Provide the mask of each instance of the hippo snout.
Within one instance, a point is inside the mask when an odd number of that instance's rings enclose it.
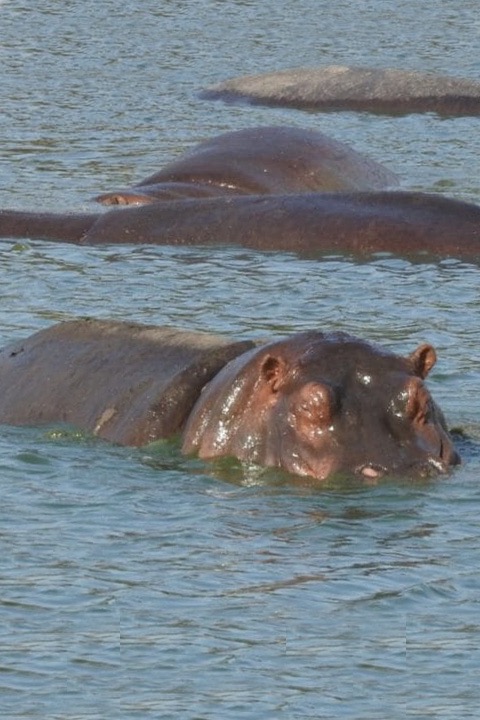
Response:
[[[365,464],[356,469],[354,474],[359,477],[366,480],[377,480],[385,477],[389,475],[393,476],[398,475],[424,478],[439,474],[447,474],[449,467],[445,463],[437,458],[428,458],[425,462],[414,464],[404,468],[396,467],[388,468],[375,464]]]
[[[452,467],[461,463],[460,457],[456,450],[452,447],[447,447],[445,452],[442,451],[441,456],[429,456],[423,460],[410,463],[406,467],[394,466],[387,468],[386,466],[375,463],[366,463],[356,468],[355,475],[359,476],[365,479],[379,479],[388,475],[395,475],[399,474],[409,476],[423,478],[431,477],[435,475],[443,475],[448,474]]]

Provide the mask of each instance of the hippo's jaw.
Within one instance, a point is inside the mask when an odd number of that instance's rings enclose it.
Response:
[[[394,464],[390,467],[375,463],[364,463],[355,468],[354,474],[362,478],[375,480],[389,475],[425,478],[437,475],[447,475],[453,468],[461,463],[460,457],[447,434],[445,432],[445,437],[440,437],[438,453],[430,454],[425,457],[425,459],[405,464]]]
[[[455,463],[447,463],[438,458],[430,457],[423,463],[409,466],[406,468],[389,468],[372,463],[367,463],[362,465],[355,469],[354,474],[357,476],[367,480],[373,480],[380,479],[387,476],[396,476],[400,475],[408,477],[414,477],[424,478],[436,475],[445,475],[449,473],[452,465],[458,464],[459,460]]]
[[[262,464],[280,467],[293,474],[323,481],[335,475],[350,475],[366,481],[374,481],[386,477],[425,478],[447,474],[460,462],[460,458],[445,427],[443,417],[428,395],[431,411],[427,420],[421,413],[419,421],[407,417],[395,418],[395,432],[388,422],[378,421],[376,427],[372,426],[367,437],[356,428],[356,437],[352,436],[350,423],[342,423],[341,419],[325,427],[316,425],[315,429],[299,424],[297,415],[294,423],[289,412],[288,423],[283,423],[269,438],[268,450],[261,459]]]
[[[353,468],[348,466],[342,466],[329,458],[317,459],[307,462],[305,458],[301,459],[297,456],[291,456],[288,460],[284,459],[271,464],[282,468],[295,475],[306,477],[311,477],[318,481],[323,481],[335,475],[350,475],[366,481],[374,481],[389,477],[429,478],[439,475],[447,475],[456,465],[460,464],[460,457],[455,451],[446,458],[430,456],[422,462],[407,464],[400,464],[388,466],[373,462],[365,462]]]
[[[275,466],[280,467],[295,475],[312,478],[318,481],[324,481],[335,475],[349,475],[367,481],[376,481],[387,477],[426,478],[449,474],[453,468],[461,462],[458,453],[449,451],[448,457],[429,456],[424,461],[408,464],[399,463],[389,466],[373,462],[366,462],[354,467],[342,466],[329,457],[307,461],[305,457],[301,459],[297,456],[290,456],[288,460],[284,459],[270,463]]]

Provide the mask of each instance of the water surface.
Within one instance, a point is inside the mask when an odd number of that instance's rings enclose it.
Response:
[[[440,357],[429,384],[452,425],[465,428],[473,440],[460,443],[465,462],[452,476],[429,482],[388,481],[377,485],[331,482],[318,490],[276,474],[228,463],[208,464],[180,457],[174,443],[133,450],[91,440],[67,428],[3,428],[0,437],[0,711],[7,718],[145,718],[220,719],[335,718],[478,718],[480,514],[479,469],[479,268],[463,262],[415,263],[383,256],[362,264],[338,256],[319,261],[232,248],[72,247],[34,241],[2,242],[0,246],[0,339],[2,345],[62,319],[80,316],[109,317],[213,331],[240,338],[271,336],[313,327],[346,330],[404,353],[426,340],[436,345]],[[404,186],[480,202],[478,118],[441,118],[431,114],[392,118],[352,113],[322,114],[200,101],[197,90],[227,77],[302,65],[351,64],[411,68],[478,78],[480,72],[478,3],[474,0],[389,3],[378,0],[326,2],[175,2],[146,0],[25,3],[11,0],[0,4],[0,61],[2,69],[0,207],[89,210],[92,195],[143,178],[199,141],[220,132],[261,124],[285,123],[319,129],[360,149],[399,172]]]

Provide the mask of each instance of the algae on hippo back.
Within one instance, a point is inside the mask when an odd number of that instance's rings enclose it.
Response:
[[[237,342],[215,335],[168,328],[90,319],[59,323],[0,351],[0,422],[16,425],[38,425],[65,422],[115,443],[137,446],[181,433],[183,452],[207,459],[230,456],[246,462],[282,470],[321,481],[337,473],[348,473],[369,480],[388,475],[422,475],[447,472],[459,460],[440,410],[423,382],[437,359],[432,345],[422,344],[406,358],[344,333],[304,332],[267,343]]]

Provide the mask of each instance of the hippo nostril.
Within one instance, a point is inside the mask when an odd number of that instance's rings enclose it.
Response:
[[[454,466],[457,465],[461,464],[461,457],[457,451],[453,449],[452,455],[450,459],[450,464]]]
[[[365,464],[358,469],[358,472],[366,478],[373,479],[381,477],[386,473],[386,469],[380,465],[372,464]]]
[[[446,448],[442,442],[440,456],[445,467],[458,465],[462,462],[460,456],[453,446],[451,445]]]

